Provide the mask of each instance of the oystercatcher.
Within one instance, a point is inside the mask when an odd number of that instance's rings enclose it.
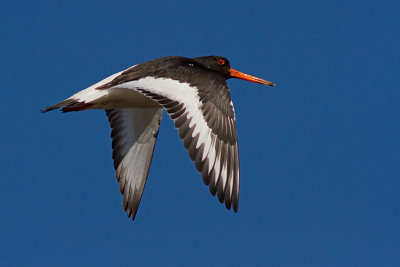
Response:
[[[139,64],[112,75],[59,103],[41,110],[43,112],[61,108],[63,112],[78,111],[90,109],[104,109],[112,129],[111,133],[114,165],[123,200],[123,210],[134,220],[146,182],[164,108],[173,121],[188,153],[212,195],[217,194],[219,201],[229,209],[233,206],[233,210],[237,213],[239,197],[239,160],[235,116],[234,110],[226,80],[230,78],[236,78],[267,85],[274,86],[271,82],[231,69],[227,58],[219,56],[210,56],[190,58],[175,56],[169,56]]]

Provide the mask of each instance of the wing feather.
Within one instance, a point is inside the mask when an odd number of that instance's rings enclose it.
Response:
[[[204,183],[209,186],[211,194],[217,195],[220,202],[225,202],[226,207],[230,209],[232,205],[236,213],[238,207],[239,193],[239,161],[235,117],[229,91],[225,81],[216,81],[213,89],[206,89],[208,93],[202,92],[198,87],[173,79],[149,76],[141,79],[110,85],[113,88],[125,88],[134,90],[141,93],[162,106],[168,113],[173,120],[182,141],[197,169],[201,173]]]
[[[151,162],[162,114],[162,108],[127,108],[123,109],[117,109],[105,110],[110,123],[112,130],[111,136],[113,140],[112,142],[114,166],[116,170],[116,178],[120,186],[120,191],[123,196],[123,208],[127,213],[128,217],[130,217],[134,220],[143,192],[146,182]]]

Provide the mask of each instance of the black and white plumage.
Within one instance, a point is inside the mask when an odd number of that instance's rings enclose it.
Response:
[[[165,57],[139,64],[111,76],[77,93],[66,100],[42,110],[44,112],[59,108],[65,112],[92,109],[105,109],[112,129],[113,160],[117,178],[123,198],[123,208],[134,220],[147,178],[162,115],[164,108],[172,119],[187,150],[197,169],[201,173],[204,183],[209,186],[210,191],[213,195],[217,194],[219,201],[236,212],[238,208],[239,194],[239,157],[234,110],[226,80],[232,77],[268,85],[275,85],[269,82],[231,69],[228,59],[218,56],[191,58],[173,56]]]

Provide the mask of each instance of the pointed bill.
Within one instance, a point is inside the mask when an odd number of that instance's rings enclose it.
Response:
[[[233,69],[230,69],[229,71],[230,77],[240,79],[246,80],[251,82],[258,83],[270,86],[275,86],[275,83],[270,82],[254,76],[243,73]]]

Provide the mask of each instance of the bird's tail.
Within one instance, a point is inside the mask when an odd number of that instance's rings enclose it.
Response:
[[[60,102],[54,105],[41,109],[42,114],[43,113],[53,110],[61,108],[62,112],[79,111],[84,110],[90,108],[90,107],[95,104],[82,102],[72,99],[67,99],[65,100]]]
[[[42,113],[61,108],[63,112],[78,111],[85,110],[90,108],[94,108],[98,107],[98,104],[101,103],[102,99],[107,96],[108,92],[105,90],[96,90],[96,84],[92,86],[77,93],[63,101],[56,104],[48,107],[41,110]]]
[[[63,112],[78,111],[85,110],[91,108],[108,108],[102,104],[101,106],[102,101],[108,94],[108,90],[99,90],[101,86],[111,81],[123,72],[118,72],[87,88],[75,94],[67,99],[56,104],[48,107],[41,110],[42,113],[47,112],[52,110],[61,108]]]

